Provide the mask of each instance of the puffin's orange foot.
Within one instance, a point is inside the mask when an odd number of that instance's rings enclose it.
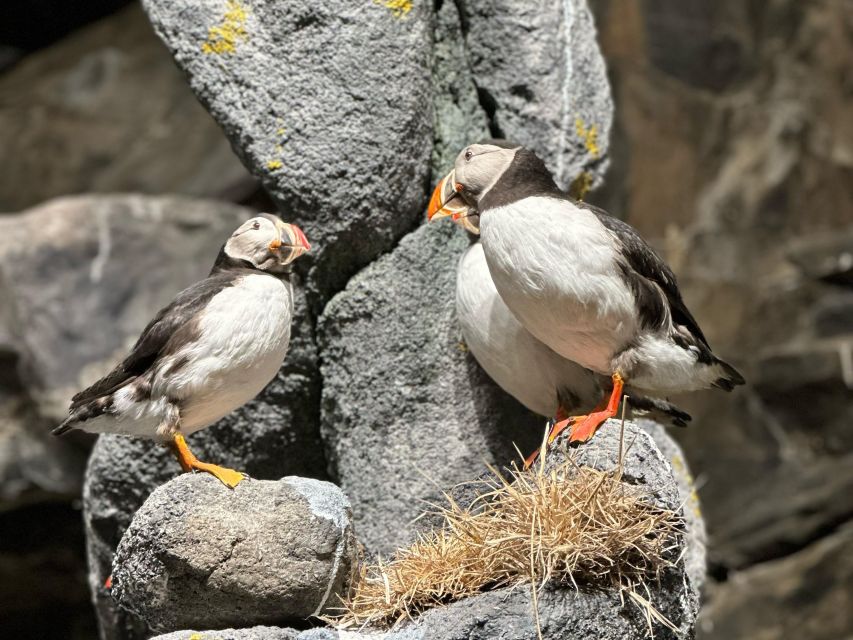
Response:
[[[203,472],[209,473],[218,479],[224,484],[230,488],[234,488],[242,481],[246,478],[245,474],[235,470],[212,464],[196,461],[191,467],[191,469]]]
[[[601,411],[592,413],[586,417],[572,428],[571,434],[569,440],[570,443],[580,442],[585,442],[592,438],[603,423],[613,415],[608,411]]]
[[[555,439],[568,427],[574,424],[579,420],[583,419],[586,416],[577,416],[575,417],[570,417],[553,424],[548,435],[547,440],[546,447],[554,442]],[[525,459],[523,469],[528,470],[536,460],[541,452],[541,448],[537,449]]]
[[[203,472],[209,473],[218,479],[224,484],[232,489],[238,485],[246,476],[240,472],[213,464],[206,463],[199,461],[189,449],[182,434],[177,433],[169,444],[176,456],[183,470],[187,472],[195,470]]]

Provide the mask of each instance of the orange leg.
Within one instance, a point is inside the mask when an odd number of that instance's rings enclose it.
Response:
[[[190,450],[182,434],[178,433],[169,444],[179,463],[185,472],[196,470],[209,473],[231,488],[235,487],[245,478],[244,474],[237,471],[212,464],[202,462],[198,460]]]
[[[547,442],[546,447],[551,444],[562,431],[567,427],[575,423],[580,418],[576,417],[566,417],[565,411],[561,408],[559,408],[555,417],[547,438]],[[529,469],[536,460],[541,452],[541,448],[538,448],[525,459],[523,469]],[[584,416],[579,417],[583,418]]]
[[[613,389],[606,407],[602,410],[596,410],[584,418],[582,422],[573,426],[570,438],[570,442],[586,442],[592,437],[604,421],[615,416],[622,398],[622,394],[624,383],[620,374],[614,373],[612,377],[613,383]]]

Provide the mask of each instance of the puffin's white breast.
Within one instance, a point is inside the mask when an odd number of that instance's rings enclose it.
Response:
[[[172,358],[177,364],[187,357],[186,364],[172,371],[166,362],[154,382],[154,392],[167,394],[181,403],[181,430],[187,434],[207,426],[254,398],[274,377],[282,364],[289,345],[293,307],[291,284],[268,275],[253,274],[245,276],[213,297],[199,316],[198,339],[177,352]]]
[[[533,412],[548,417],[554,417],[559,404],[558,389],[569,389],[588,409],[597,402],[600,387],[590,372],[560,356],[530,334],[515,317],[500,297],[490,275],[482,245],[477,243],[470,246],[460,259],[457,275],[456,301],[457,315],[466,344],[480,365],[497,384]],[[571,410],[581,410],[581,407],[566,407]]]
[[[599,373],[610,374],[612,356],[632,339],[637,329],[633,295],[625,285],[618,269],[617,248],[613,239],[594,214],[567,201],[546,197],[530,197],[511,204],[486,211],[481,217],[481,238],[491,276],[501,297],[512,312],[533,335],[559,354]]]

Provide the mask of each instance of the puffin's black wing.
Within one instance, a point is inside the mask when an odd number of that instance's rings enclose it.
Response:
[[[578,206],[592,211],[606,228],[617,237],[626,267],[635,273],[624,273],[628,278],[640,276],[657,286],[666,298],[674,325],[684,327],[696,340],[710,352],[710,347],[699,325],[685,304],[678,288],[676,277],[669,267],[651,246],[647,244],[633,227],[598,208],[585,203],[578,203]],[[640,282],[632,282],[644,319],[660,322],[665,312],[661,305],[662,302],[652,289]]]
[[[86,389],[73,396],[70,410],[71,414],[93,400],[109,395],[132,380],[147,372],[160,357],[173,353],[186,344],[198,338],[198,316],[210,299],[225,288],[232,285],[237,276],[242,275],[237,271],[228,271],[214,274],[179,293],[171,303],[161,310],[146,327],[126,358],[104,377]]]

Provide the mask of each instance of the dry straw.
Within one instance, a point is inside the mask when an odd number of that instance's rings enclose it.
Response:
[[[339,628],[389,627],[435,607],[493,588],[528,583],[532,586],[534,610],[538,625],[537,589],[547,581],[589,589],[617,589],[641,608],[652,632],[652,620],[676,629],[639,591],[649,594],[646,584],[659,578],[662,571],[676,561],[677,538],[684,528],[679,514],[656,507],[639,488],[621,482],[621,462],[614,471],[604,471],[578,466],[572,459],[549,471],[543,461],[534,471],[513,470],[507,478],[490,466],[491,477],[482,483],[480,496],[473,505],[463,509],[447,495],[448,506],[439,510],[445,523],[442,528],[422,535],[408,548],[398,550],[391,560],[362,565],[349,598],[343,604],[340,615],[329,621]]]

